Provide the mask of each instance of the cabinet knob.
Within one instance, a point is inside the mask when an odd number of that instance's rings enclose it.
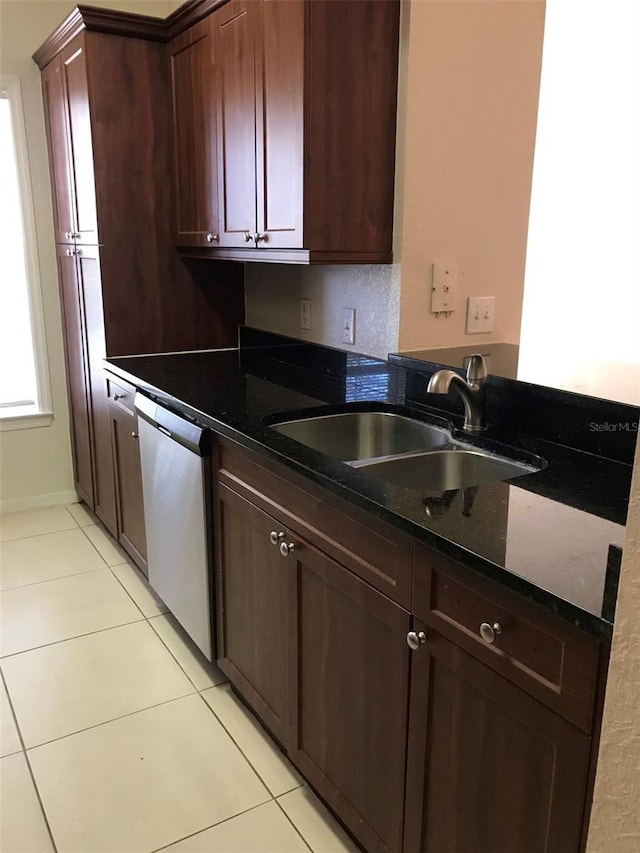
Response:
[[[266,242],[267,238],[267,234],[263,233],[255,232],[253,236],[253,240],[257,243],[262,242]]]
[[[292,553],[295,549],[295,543],[288,543],[281,541],[279,548],[280,552],[283,557],[288,557],[290,553]]]
[[[112,396],[113,401],[117,401],[116,402],[120,399],[126,397],[126,394],[122,394],[114,393]]]
[[[68,248],[65,250],[65,254],[70,257],[74,256],[74,252],[73,248]]]
[[[243,238],[246,243],[252,242],[253,238],[254,239],[250,232],[251,231],[245,231]]]
[[[68,230],[65,234],[66,239],[70,240],[74,238],[73,232],[69,231]]]
[[[484,622],[480,625],[480,635],[483,640],[484,641],[489,644],[493,644],[496,640],[496,636],[502,634],[502,626],[497,622],[491,624]]]
[[[282,532],[271,531],[269,535],[270,541],[272,545],[277,546],[280,542],[284,540],[285,534]]]
[[[131,434],[132,439],[134,440],[138,440],[139,436],[134,430]]]
[[[72,232],[70,236],[71,236],[71,238],[75,240],[79,240],[81,236],[82,235],[78,232]]]
[[[410,631],[407,635],[406,639],[407,643],[411,650],[418,650],[420,646],[426,643],[427,639],[426,633],[422,631],[418,632]]]
[[[206,236],[206,240],[208,243],[212,243],[219,240],[219,235],[217,234],[208,233]]]

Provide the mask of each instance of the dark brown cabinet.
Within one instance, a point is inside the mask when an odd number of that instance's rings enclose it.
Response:
[[[289,471],[219,439],[216,502],[218,640],[222,667],[235,687],[282,744],[292,762],[366,850],[411,853],[579,853],[582,849],[594,749],[594,728],[602,670],[600,644],[562,620],[416,543],[409,549],[404,536],[378,520],[364,527],[362,513]]]
[[[277,523],[269,516],[224,486],[220,484],[217,490],[217,513],[216,536],[217,570],[218,645],[219,665],[229,677],[280,742],[286,745],[288,739],[289,715],[288,681],[289,673],[289,608],[290,566],[280,556],[277,538]],[[275,545],[270,536],[275,530],[276,537]]]
[[[292,635],[291,697],[292,727],[289,757],[369,852],[401,850],[403,830],[407,714],[409,686],[409,651],[406,640],[411,618],[409,613],[324,554],[294,535],[295,550],[287,558],[295,567],[294,590],[290,600],[290,618],[295,620]]]
[[[103,369],[104,357],[235,345],[238,323],[243,319],[243,269],[224,263],[215,271],[185,265],[173,247],[171,228],[169,72],[166,62],[166,27],[163,20],[81,6],[74,10],[33,56],[41,68],[64,327],[76,486],[79,494],[115,536],[123,534],[117,519],[116,486],[107,391]],[[199,220],[181,222],[185,231],[208,227]],[[185,75],[192,57],[175,72]],[[212,176],[209,187],[214,194],[218,183]],[[143,541],[135,532],[130,542]],[[191,140],[195,129],[184,131]],[[201,67],[193,75],[207,75]]]
[[[173,122],[174,200],[174,238],[177,246],[199,246],[218,245],[218,193],[216,111],[214,92],[215,70],[211,18],[209,17],[172,40],[169,46],[171,74]]]
[[[427,642],[414,652],[411,677],[406,814],[405,853],[569,853],[580,849],[591,741],[587,735],[424,624],[416,622],[414,632],[423,632]]]
[[[217,231],[211,216],[208,245],[213,249],[207,256],[259,261],[316,262],[387,262],[391,260],[399,19],[399,3],[395,0],[363,0],[357,3],[338,3],[325,0],[231,0],[172,42],[176,194],[178,222],[195,222],[214,197],[208,182],[217,171]],[[177,230],[178,245],[186,249],[205,245],[179,224]],[[209,61],[216,70],[210,81],[210,102],[203,93],[200,71]],[[186,72],[178,72],[180,51],[199,52]],[[214,131],[218,143],[209,163],[201,162]],[[207,60],[205,42],[211,42],[211,54]],[[200,175],[200,191],[192,191]]]
[[[107,373],[106,378],[108,394],[109,419],[114,471],[118,540],[132,559],[145,575],[148,575],[146,555],[146,540],[141,465],[137,427],[137,419],[134,407],[135,388]]]

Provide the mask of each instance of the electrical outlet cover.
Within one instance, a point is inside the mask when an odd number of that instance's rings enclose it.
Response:
[[[351,308],[342,308],[342,325],[341,342],[346,344],[355,345],[355,309]]]

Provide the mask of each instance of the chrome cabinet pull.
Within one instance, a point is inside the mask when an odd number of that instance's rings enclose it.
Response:
[[[250,232],[251,231],[245,231],[243,238],[246,243],[252,242],[253,238],[254,239]]]
[[[427,639],[426,633],[422,631],[418,632],[410,631],[407,635],[406,639],[409,647],[412,651],[418,650],[420,646],[426,643]]]
[[[257,243],[262,242],[266,242],[267,240],[267,235],[268,234],[264,233],[255,232],[253,236],[253,240]]]
[[[217,234],[208,233],[206,236],[206,242],[211,243],[219,240],[219,235]]]
[[[65,250],[65,254],[70,257],[74,256],[74,251],[72,248],[68,248]]]
[[[66,239],[70,240],[73,239],[73,232],[69,231],[68,230],[65,234]]]
[[[288,543],[281,541],[279,548],[280,552],[283,557],[288,557],[290,553],[292,553],[295,549],[295,543]]]
[[[134,440],[138,440],[139,436],[134,430],[131,434],[132,439]]]
[[[285,535],[283,532],[271,531],[269,535],[270,541],[272,545],[276,546],[285,539]]]
[[[480,625],[480,635],[484,642],[490,644],[494,643],[498,635],[502,634],[502,626],[497,622],[491,624],[484,622]]]

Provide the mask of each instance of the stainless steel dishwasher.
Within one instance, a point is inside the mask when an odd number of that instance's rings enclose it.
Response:
[[[141,459],[145,524],[146,528],[149,583],[185,630],[210,661],[214,659],[212,615],[211,527],[209,523],[208,488],[210,481],[210,443],[207,431],[157,404],[139,392],[135,398]]]

